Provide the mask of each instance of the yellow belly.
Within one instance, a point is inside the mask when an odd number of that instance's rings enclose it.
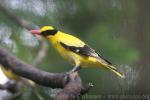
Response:
[[[70,62],[70,63],[75,65],[77,61],[80,62],[80,66],[83,67],[98,66],[99,64],[99,63],[96,58],[92,57],[90,57],[82,56],[71,51],[67,50],[60,45],[59,45],[55,46],[55,47],[60,54],[63,58]]]

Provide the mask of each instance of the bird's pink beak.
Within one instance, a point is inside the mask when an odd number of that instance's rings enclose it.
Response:
[[[41,31],[40,33],[40,30],[30,30],[31,33],[35,35],[40,35]]]

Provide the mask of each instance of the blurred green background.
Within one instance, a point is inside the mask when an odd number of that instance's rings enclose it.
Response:
[[[89,95],[100,95],[102,96],[101,100],[105,99],[107,100],[104,96],[117,94],[122,95],[126,94],[129,95],[145,95],[150,94],[150,90],[149,83],[150,85],[149,74],[150,68],[149,64],[150,58],[150,45],[149,47],[150,39],[150,5],[149,7],[150,1],[146,0],[10,0],[1,0],[1,4],[11,12],[17,16],[26,20],[32,25],[34,23],[41,27],[45,25],[51,25],[62,31],[76,36],[80,38],[96,50],[107,59],[111,61],[115,65],[126,75],[126,79],[121,79],[116,76],[110,72],[101,69],[95,68],[89,68],[80,70],[80,75],[84,84],[91,82],[94,84],[94,87],[90,90]],[[39,49],[39,43],[37,39],[33,36],[25,29],[19,26],[13,21],[0,9],[0,46],[8,49],[18,57],[26,62],[31,64],[35,58]],[[68,71],[72,69],[72,65],[64,61],[60,56],[53,48],[49,43],[48,45],[48,51],[47,55],[39,66],[39,68],[50,72],[63,72]],[[23,96],[18,100],[36,100],[36,96],[31,93],[29,89],[23,88],[21,91],[23,92]],[[47,88],[40,87],[42,94],[46,100],[50,98],[51,90]]]

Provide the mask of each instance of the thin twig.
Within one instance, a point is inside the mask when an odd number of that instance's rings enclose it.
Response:
[[[23,27],[29,30],[33,29],[31,28],[33,27],[30,27],[28,22],[23,19],[21,19],[18,17],[12,12],[11,12],[8,10],[2,5],[4,5],[0,0],[0,10],[6,15],[15,23],[21,27]]]
[[[41,41],[40,42],[40,48],[37,54],[37,55],[34,60],[32,64],[34,66],[36,66],[40,64],[46,56],[48,49],[47,43],[43,40]]]
[[[11,18],[11,22],[12,21],[19,26],[28,30],[32,30],[31,29],[39,27],[40,26],[36,26],[38,25],[32,23],[32,27],[28,21],[15,15],[14,13],[10,11],[4,6],[2,5],[4,5],[0,0],[0,10],[6,15],[7,15],[10,20]],[[38,38],[38,39],[40,43],[40,48],[38,54],[37,52],[37,56],[36,56],[34,61],[33,62],[34,67],[35,66],[41,63],[41,62],[45,57],[47,53],[48,47],[44,40],[42,38]]]

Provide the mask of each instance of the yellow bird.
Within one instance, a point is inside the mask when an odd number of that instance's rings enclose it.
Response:
[[[0,65],[0,69],[8,79],[18,81],[22,80],[21,79],[21,77],[12,72],[10,69],[7,69],[1,66]]]
[[[77,71],[82,67],[93,67],[93,66],[101,68],[107,69],[113,72],[120,77],[123,78],[125,77],[124,74],[120,73],[117,69],[117,68],[112,65],[109,61],[104,58],[93,49],[82,41],[76,37],[73,36],[60,31],[51,26],[45,26],[40,29],[36,30],[31,30],[30,32],[33,34],[40,35],[48,40],[60,54],[63,57],[68,61],[75,65],[71,72],[73,72]]]
[[[13,80],[17,82],[21,82],[21,81],[25,82],[31,86],[33,86],[34,88],[35,83],[31,80],[26,79],[28,80],[26,80],[21,77],[22,76],[17,75],[13,72],[12,71],[12,70],[4,68],[4,67],[0,65],[0,71],[4,72],[3,73],[8,79]]]
[[[33,92],[34,92],[39,99],[40,100],[44,100],[40,93],[39,92],[36,87],[36,84],[31,80],[26,79],[26,80],[22,78],[22,77],[17,75],[9,69],[7,69],[0,65],[0,71],[2,71],[7,78],[14,81],[18,82],[22,82],[27,84],[32,87]]]

